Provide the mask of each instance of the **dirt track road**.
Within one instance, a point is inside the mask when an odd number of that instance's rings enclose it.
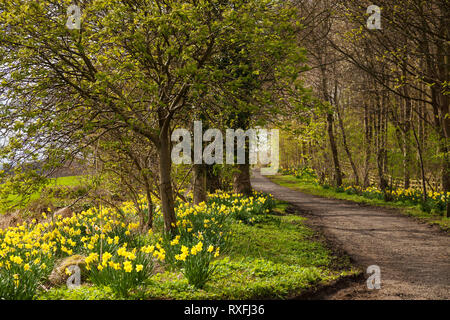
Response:
[[[326,238],[348,254],[356,265],[360,266],[364,270],[371,265],[378,265],[381,270],[381,290],[368,290],[365,284],[358,284],[336,291],[324,298],[329,299],[450,299],[450,236],[431,227],[420,223],[393,210],[369,206],[363,206],[350,202],[323,198],[309,195],[280,186],[261,176],[258,172],[253,172],[252,184],[255,189],[264,192],[271,193],[275,198],[289,202],[297,208],[300,213],[309,219],[309,223],[323,232]]]

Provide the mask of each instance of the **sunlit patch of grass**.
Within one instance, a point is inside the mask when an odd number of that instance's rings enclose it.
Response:
[[[86,178],[86,176],[69,176],[65,177],[62,177],[51,179],[51,185],[66,186],[76,186],[81,184],[85,182]]]
[[[49,186],[76,186],[81,185],[86,183],[87,176],[69,176],[65,177],[54,178],[50,179]],[[7,200],[9,203],[9,207],[18,208],[16,209],[24,208],[20,204],[24,199],[22,195],[12,194],[8,196]],[[31,201],[39,199],[41,195],[42,187],[41,190],[30,195],[26,200]]]

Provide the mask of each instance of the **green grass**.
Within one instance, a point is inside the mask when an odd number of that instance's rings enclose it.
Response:
[[[297,216],[286,216],[280,217],[272,216],[268,216],[264,222],[261,222],[255,226],[242,225],[236,225],[234,229],[236,235],[231,248],[234,259],[243,260],[247,258],[256,259],[263,259],[267,261],[289,265],[314,266],[328,266],[330,263],[330,256],[321,243],[310,241],[314,234],[312,230],[308,228],[301,222],[305,219]]]
[[[85,183],[86,176],[67,176],[69,177],[52,178],[49,182],[49,186],[76,186]],[[24,207],[20,205],[23,199],[21,195],[13,195],[8,196],[7,200],[9,203],[9,207],[22,208]],[[33,201],[39,199],[41,196],[42,187],[41,190],[30,195],[29,201]]]
[[[85,176],[70,176],[66,177],[62,177],[53,179],[51,179],[51,185],[66,186],[76,186],[81,184],[84,183],[84,182],[86,178]]]
[[[348,194],[344,192],[338,192],[332,188],[325,188],[313,181],[315,180],[308,178],[299,179],[291,175],[280,176],[273,176],[269,177],[273,182],[286,187],[306,193],[318,196],[329,198],[345,200],[381,207],[398,209],[403,214],[417,218],[420,220],[432,225],[437,225],[444,231],[450,232],[450,219],[436,214],[429,213],[422,211],[418,205],[412,205],[402,202],[388,202],[378,199],[371,199],[355,194]]]
[[[120,298],[116,296],[110,288],[106,287],[100,288],[95,286],[89,285],[84,285],[79,288],[75,289],[69,289],[65,286],[53,289],[37,297],[36,296],[36,300],[119,300]]]
[[[232,224],[233,237],[230,248],[217,260],[213,262],[216,268],[215,272],[212,278],[203,289],[199,290],[190,285],[180,272],[168,271],[154,275],[128,298],[132,299],[262,299],[266,298],[277,299],[285,299],[299,294],[320,284],[326,284],[341,277],[359,274],[359,270],[354,269],[347,263],[337,266],[335,258],[322,242],[318,241],[313,231],[304,225],[305,218],[298,216],[285,214],[287,203],[279,202],[272,215],[258,216],[255,224],[249,225],[236,222]],[[84,285],[80,291],[69,290],[64,287],[52,289],[48,292],[38,297],[38,299],[116,299],[106,287],[103,295],[100,288]]]
[[[324,244],[314,239],[314,232],[304,225],[305,218],[298,216],[284,214],[287,203],[278,203],[275,214],[259,218],[254,225],[233,223],[233,239],[229,251],[219,260],[215,262],[217,272],[203,290],[195,290],[178,274],[171,272],[155,275],[149,280],[148,287],[140,297],[146,299],[250,299],[273,298],[285,299],[300,293],[319,284],[324,284],[343,276],[359,273],[349,265],[341,265],[337,271],[334,257]]]

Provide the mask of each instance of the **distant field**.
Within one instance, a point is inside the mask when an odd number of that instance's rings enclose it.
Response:
[[[50,179],[50,181],[49,185],[58,186],[74,186],[82,184],[83,182],[86,178],[86,176],[68,176],[66,177],[54,178]],[[8,201],[12,201],[13,205],[20,202],[23,196],[19,195],[10,195],[7,199]],[[34,200],[39,199],[40,195],[41,195],[41,191],[35,193],[30,196],[30,201]],[[1,211],[3,209],[0,209],[0,213]]]
[[[66,177],[63,177],[51,179],[52,180],[51,185],[71,186],[73,186],[80,185],[86,178],[86,176],[70,176]]]

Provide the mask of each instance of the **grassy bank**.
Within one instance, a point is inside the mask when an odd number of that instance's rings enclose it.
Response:
[[[276,206],[269,215],[257,216],[253,223],[249,224],[236,221],[231,224],[232,237],[229,248],[216,260],[211,263],[215,269],[214,274],[204,288],[197,289],[190,285],[179,270],[167,271],[153,275],[143,283],[141,287],[133,292],[127,299],[261,299],[265,298],[284,299],[297,295],[320,284],[325,284],[344,276],[358,273],[348,265],[338,265],[332,254],[323,243],[317,241],[312,230],[305,226],[303,217],[285,214],[286,203],[278,202]],[[39,299],[114,299],[121,298],[114,295],[110,289],[87,285],[77,290],[68,290],[65,286],[58,288],[54,288],[39,297]]]
[[[340,192],[331,187],[324,187],[316,183],[313,178],[306,177],[298,178],[292,175],[279,175],[268,177],[274,182],[280,185],[309,194],[329,198],[345,200],[381,207],[399,209],[399,212],[416,218],[431,225],[438,225],[443,230],[449,232],[450,230],[450,219],[435,213],[430,213],[422,211],[419,205],[413,205],[407,202],[389,202],[376,198],[369,198],[356,194],[349,194],[345,192]]]
[[[340,277],[352,274],[357,272],[349,267],[344,271],[338,271],[332,270],[332,255],[321,243],[310,240],[313,232],[303,224],[303,218],[291,215],[281,216],[270,215],[253,226],[241,224],[234,224],[233,229],[235,235],[230,252],[223,258],[216,262],[216,275],[203,291],[191,291],[186,280],[181,279],[174,273],[159,274],[150,280],[152,284],[144,296],[145,298],[194,299],[259,299],[263,298],[284,299],[298,294],[317,285],[327,283]]]

